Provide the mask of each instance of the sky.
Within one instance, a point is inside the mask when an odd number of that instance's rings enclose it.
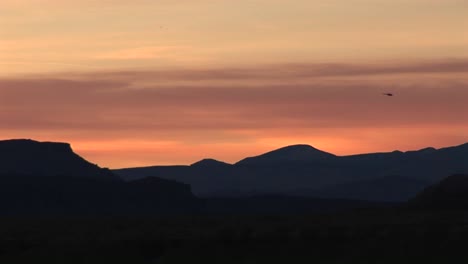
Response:
[[[81,0],[0,0],[0,139],[27,138],[45,141],[63,141],[71,143],[76,152],[100,166],[115,168],[152,165],[191,164],[203,158],[212,158],[232,162],[290,144],[308,144],[337,155],[450,146],[468,142],[468,25],[468,2],[463,0],[237,0]],[[384,92],[393,92],[395,97],[383,96]]]

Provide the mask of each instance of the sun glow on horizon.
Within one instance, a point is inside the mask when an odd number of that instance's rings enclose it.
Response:
[[[458,145],[468,141],[468,103],[468,34],[464,34],[468,23],[468,2],[455,0],[357,0],[341,1],[295,0],[196,1],[174,0],[99,1],[43,0],[1,0],[0,8],[0,137],[70,142],[76,151],[92,162],[111,168],[165,164],[190,164],[206,157],[233,163],[248,156],[258,155],[287,145],[308,144],[327,152],[340,155]],[[386,92],[396,94],[391,98],[381,95]]]

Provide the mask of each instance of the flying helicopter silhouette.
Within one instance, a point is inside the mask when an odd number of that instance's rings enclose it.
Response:
[[[395,95],[392,93],[383,93],[383,95],[391,97]]]

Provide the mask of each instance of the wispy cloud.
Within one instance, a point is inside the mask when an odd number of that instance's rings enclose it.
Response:
[[[308,63],[294,63],[288,64],[266,65],[254,67],[228,67],[206,68],[195,68],[170,70],[139,70],[103,71],[95,73],[78,74],[71,77],[75,78],[103,78],[116,79],[160,81],[246,81],[277,81],[283,79],[288,81],[292,80],[345,77],[361,77],[403,75],[428,74],[434,75],[439,73],[444,75],[453,74],[466,74],[468,71],[468,60],[464,59],[453,59],[451,60],[445,60],[418,62],[410,62],[376,63],[372,64],[366,63],[357,64],[341,63],[322,63],[318,64]]]
[[[143,46],[145,47],[140,47],[124,49],[106,52],[99,54],[94,57],[97,59],[122,60],[144,60],[151,59],[164,58],[177,57],[177,53],[187,49],[187,47],[181,46]]]

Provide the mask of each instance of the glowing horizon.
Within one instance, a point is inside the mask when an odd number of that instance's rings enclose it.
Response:
[[[324,1],[246,0],[236,1],[218,0],[134,1],[2,0],[0,7],[0,139],[29,138],[44,141],[63,141],[71,143],[75,151],[89,160],[110,168],[151,165],[190,164],[204,158],[213,158],[231,163],[287,145],[306,144],[337,155],[450,146],[468,143],[468,105],[468,34],[464,34],[468,25],[468,2],[456,0],[376,0]],[[385,92],[396,93],[392,99],[381,95]]]

